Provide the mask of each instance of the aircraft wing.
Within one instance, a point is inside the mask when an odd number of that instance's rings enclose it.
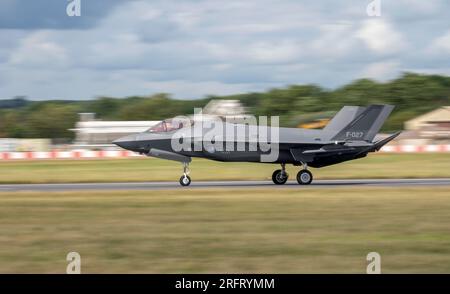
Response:
[[[302,148],[295,148],[289,149],[292,155],[297,161],[301,162],[305,162],[307,163],[313,161],[316,156],[325,155],[329,156],[336,155],[340,155],[350,153],[354,153],[356,149],[350,146],[345,146],[341,144],[337,144],[333,143],[334,144],[326,144],[317,149],[309,149],[305,150]]]

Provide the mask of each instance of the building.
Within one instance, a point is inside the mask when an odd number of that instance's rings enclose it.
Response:
[[[76,124],[75,128],[70,129],[76,133],[75,140],[72,148],[79,149],[100,149],[117,148],[111,142],[120,137],[145,131],[146,130],[160,122],[161,121],[104,121],[95,119],[95,113],[80,113],[80,120]],[[211,100],[203,109],[203,113],[205,117],[213,116],[217,116],[225,118],[230,117],[239,120],[247,117],[245,107],[237,100]],[[174,112],[174,116],[179,115]]]
[[[230,116],[239,116],[247,114],[247,109],[243,106],[239,100],[211,100],[203,109],[203,113],[205,114],[221,116],[225,117]]]
[[[427,113],[405,122],[405,129],[415,134],[417,138],[430,142],[435,142],[450,141],[450,106],[444,106],[437,109]]]
[[[141,132],[142,132],[159,123],[159,121],[107,121],[95,120],[95,113],[80,113],[80,120],[72,130],[76,133],[74,145],[73,148],[102,149],[116,146],[111,143],[111,142],[120,137]]]

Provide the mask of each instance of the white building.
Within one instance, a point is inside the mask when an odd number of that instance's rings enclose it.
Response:
[[[225,117],[230,116],[241,116],[247,114],[247,109],[241,104],[239,100],[211,100],[203,109],[203,113],[206,114],[221,116]]]
[[[76,123],[76,127],[70,130],[76,132],[76,135],[74,145],[75,148],[86,148],[90,149],[114,147],[113,143],[111,142],[120,137],[145,131],[146,130],[160,122],[161,121],[107,121],[95,120],[95,113],[80,113],[80,121]]]
[[[111,142],[120,137],[145,131],[146,130],[160,122],[161,121],[104,121],[95,119],[95,113],[80,113],[80,120],[72,130],[76,133],[75,141],[72,147],[82,149],[95,149],[116,148]],[[237,100],[211,100],[203,109],[204,119],[210,116],[231,117],[235,119],[246,118],[246,108]]]

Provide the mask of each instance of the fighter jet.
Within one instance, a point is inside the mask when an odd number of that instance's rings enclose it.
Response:
[[[320,168],[364,157],[370,152],[376,152],[401,133],[397,132],[383,139],[374,138],[395,106],[388,105],[370,105],[366,107],[356,106],[344,106],[330,121],[323,129],[307,129],[266,126],[230,122],[221,120],[221,128],[211,123],[211,119],[201,120],[189,118],[179,119],[175,118],[164,120],[146,131],[141,133],[130,135],[117,139],[113,143],[125,149],[140,153],[148,156],[177,161],[183,164],[183,174],[179,181],[182,186],[188,186],[191,182],[189,175],[189,165],[191,158],[196,157],[225,162],[255,162],[280,164],[281,168],[274,171],[272,177],[274,184],[281,185],[286,183],[289,176],[286,170],[286,163],[302,167],[295,178],[300,185],[309,185],[314,177],[307,167]]]

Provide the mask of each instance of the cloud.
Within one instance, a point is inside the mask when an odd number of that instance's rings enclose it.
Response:
[[[434,40],[428,50],[439,53],[443,53],[450,54],[450,30],[446,32],[446,33],[439,37]]]
[[[282,40],[278,42],[272,42],[260,41],[249,43],[244,46],[237,44],[222,44],[214,43],[210,44],[206,43],[202,44],[211,56],[222,59],[237,61],[247,64],[251,63],[256,64],[273,64],[284,63],[297,59],[301,54],[301,48],[302,44],[291,40]]]
[[[31,67],[42,67],[49,68],[63,66],[67,64],[68,58],[64,47],[48,39],[48,34],[44,31],[38,31],[40,32],[33,33],[22,40],[18,50],[12,52],[9,62],[12,66]]]
[[[31,1],[17,0],[5,0],[0,15],[0,99],[18,95],[26,95],[33,99],[59,98],[64,99],[88,99],[98,95],[124,96],[168,92],[179,98],[197,98],[209,94],[227,94],[245,91],[259,91],[274,87],[298,83],[313,83],[328,87],[339,86],[356,78],[367,77],[381,79],[394,76],[405,70],[449,73],[445,60],[450,48],[448,26],[450,8],[446,1],[409,2],[404,0],[383,2],[381,18],[371,18],[366,15],[366,2],[356,0],[340,2],[330,0],[322,1],[273,0],[223,1],[214,0],[90,1],[82,0],[82,16],[69,18],[65,13],[66,1],[54,0]]]
[[[375,53],[380,54],[387,54],[399,52],[406,49],[407,45],[401,33],[397,32],[390,23],[381,18],[379,19],[373,19],[367,20],[363,22],[362,28],[357,31],[356,36],[361,39],[370,50]]]
[[[357,39],[351,35],[354,34],[354,28],[352,23],[339,23],[333,24],[323,25],[319,27],[320,31],[318,37],[314,38],[309,45],[309,52],[314,56],[328,60],[335,60],[353,53],[358,44],[356,43]]]
[[[367,65],[361,73],[362,77],[367,78],[378,79],[376,80],[386,81],[396,76],[394,75],[398,72],[399,64],[400,63],[393,61],[385,61],[383,62],[378,62]]]
[[[37,1],[21,0],[2,0],[0,12],[0,28],[7,29],[66,29],[81,28],[86,29],[94,26],[98,20],[107,15],[110,10],[120,3],[120,0],[103,0],[87,1],[81,0],[81,5],[82,17],[67,17],[66,8],[69,2],[64,0],[41,0]]]

